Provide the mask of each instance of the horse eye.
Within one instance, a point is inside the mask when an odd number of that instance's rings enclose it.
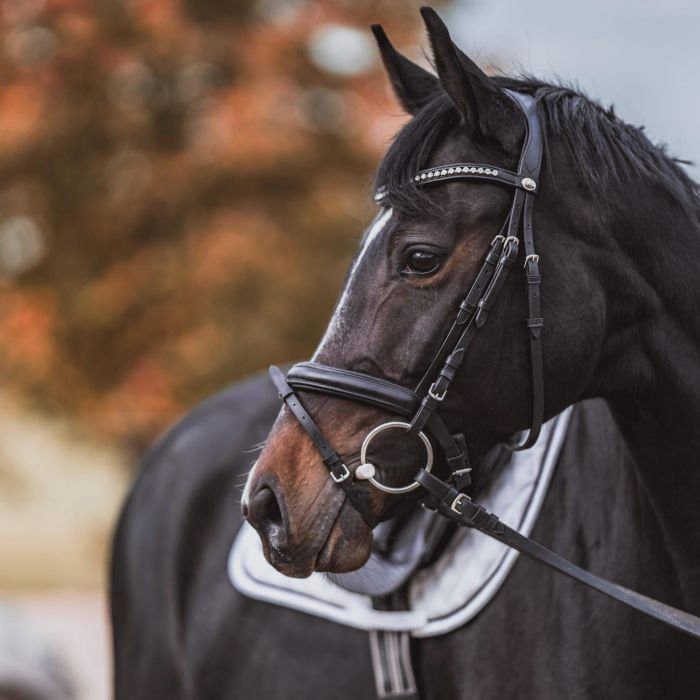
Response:
[[[409,273],[422,274],[428,274],[436,271],[439,265],[439,258],[436,254],[423,250],[415,250],[411,252],[406,261],[404,271]]]

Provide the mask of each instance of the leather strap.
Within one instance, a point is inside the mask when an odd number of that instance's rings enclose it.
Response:
[[[471,317],[454,344],[451,352],[444,362],[442,368],[425,395],[417,412],[412,421],[412,432],[419,432],[434,413],[439,403],[443,401],[455,376],[463,361],[466,351],[476,334],[485,324],[507,277],[509,271],[517,258],[518,250],[517,237],[508,237],[503,243],[502,252],[494,272]]]
[[[416,394],[423,395],[427,392],[434,377],[439,370],[440,365],[453,348],[463,331],[465,326],[473,317],[478,308],[478,303],[487,287],[498,263],[502,250],[505,237],[503,233],[508,223],[508,218],[502,228],[501,233],[494,238],[479,273],[458,308],[457,315],[439,349],[415,390]]]
[[[460,307],[456,318],[416,390],[423,398],[412,422],[411,430],[415,433],[422,430],[445,397],[455,375],[462,363],[467,349],[478,330],[484,326],[518,254],[522,221],[522,240],[525,251],[526,285],[528,304],[527,327],[530,347],[532,395],[531,425],[529,433],[518,443],[513,441],[508,445],[511,450],[525,450],[535,443],[540,432],[544,416],[544,380],[542,342],[543,322],[541,315],[539,256],[535,253],[533,223],[534,194],[537,189],[542,157],[542,134],[536,102],[531,96],[508,91],[509,95],[524,113],[526,124],[526,132],[517,174],[499,169],[495,180],[516,186],[509,215],[504,226],[505,240],[501,233],[494,240],[475,282]],[[423,171],[417,179],[421,184],[455,177],[472,178],[473,174],[458,168],[453,175],[449,173],[454,167],[446,166],[439,170],[439,177],[422,180]],[[502,243],[502,254],[495,268],[491,267],[496,251]],[[488,277],[487,285],[482,294],[483,284]],[[485,174],[476,179],[489,179]],[[487,167],[486,172],[495,172]]]
[[[304,390],[353,400],[371,405],[402,416],[410,416],[417,410],[420,400],[417,394],[406,388],[383,379],[361,373],[311,362],[303,362],[295,365],[288,371],[287,380],[289,385],[297,390]]]
[[[429,168],[418,172],[416,177],[420,177],[424,174],[428,175],[431,172],[440,171],[439,176],[433,178],[427,177],[421,181],[421,184],[429,184],[446,180],[463,179],[477,180],[487,182],[496,182],[518,188],[524,188],[522,182],[522,175],[503,168],[497,169],[490,165],[478,163],[453,163],[434,168]],[[491,175],[486,173],[497,171],[497,175]],[[465,167],[469,171],[465,173]],[[479,173],[479,169],[485,172]],[[444,169],[448,173],[443,174]],[[449,172],[451,170],[455,171],[452,173]]]
[[[529,433],[519,442],[512,442],[507,446],[514,451],[528,449],[537,441],[544,418],[544,381],[542,339],[544,322],[541,314],[540,295],[541,275],[539,265],[539,257],[535,251],[533,222],[534,196],[533,192],[525,192],[524,199],[522,221],[522,237],[525,255],[526,289],[528,304],[528,315],[527,324],[530,349],[532,392],[531,427]],[[519,164],[519,173],[539,183],[543,147],[540,120],[535,101],[531,96],[508,91],[510,95],[523,111],[526,117],[526,136]]]
[[[394,413],[405,418],[413,416],[418,408],[419,400],[417,395],[405,388],[383,379],[345,369],[336,368],[315,363],[297,363],[289,370],[285,384],[294,395],[294,390],[304,390],[345,399],[354,400]],[[450,470],[459,473],[461,486],[466,487],[471,481],[469,474],[470,469],[465,440],[462,435],[453,435],[438,414],[432,413],[426,422],[428,431],[437,441],[441,447]],[[307,424],[315,426],[310,418],[301,423],[304,428]]]
[[[336,484],[341,486],[349,499],[370,528],[375,527],[377,520],[374,515],[368,498],[353,478],[351,472],[325,438],[323,434],[306,410],[292,388],[288,384],[282,371],[277,366],[270,366],[269,371],[270,376],[278,391],[280,397],[289,408],[309,436]]]
[[[491,513],[452,486],[424,470],[420,470],[415,479],[429,495],[428,506],[434,508],[444,516],[462,526],[476,529],[535,560],[618,601],[693,637],[700,639],[700,618],[626,588],[596,575],[574,564],[501,522],[495,514]]]

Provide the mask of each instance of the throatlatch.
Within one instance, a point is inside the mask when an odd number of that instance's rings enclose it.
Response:
[[[542,130],[535,100],[529,95],[506,91],[523,112],[526,120],[526,133],[517,173],[490,165],[463,163],[446,165],[421,171],[413,176],[414,182],[424,185],[455,179],[466,179],[504,184],[515,189],[509,214],[501,233],[493,239],[480,270],[459,307],[445,338],[416,389],[412,390],[371,375],[309,362],[295,364],[285,377],[276,366],[269,371],[280,396],[306,431],[321,455],[334,481],[344,490],[352,504],[371,528],[377,523],[363,482],[389,493],[405,493],[420,487],[424,491],[423,503],[459,525],[477,529],[514,549],[623,603],[690,635],[700,638],[700,619],[587,572],[505,525],[493,514],[473,502],[464,490],[470,483],[470,468],[464,436],[449,429],[438,413],[472,340],[485,325],[509,274],[518,261],[520,245],[524,247],[524,265],[528,310],[527,326],[530,346],[532,393],[532,411],[530,432],[520,441],[507,445],[513,450],[527,449],[537,441],[544,417],[544,386],[542,345],[543,325],[540,304],[540,260],[534,246],[533,217],[534,199],[539,187],[539,177],[542,155]],[[361,449],[362,462],[353,473],[342,461],[295,394],[299,390],[353,400],[383,409],[406,419],[382,424],[367,434]],[[377,481],[375,466],[366,461],[368,444],[377,433],[389,429],[405,430],[419,437],[427,451],[426,467],[418,471],[411,483],[401,487],[389,487]],[[432,474],[433,452],[431,437],[440,445],[450,475],[444,481]],[[381,188],[374,197],[380,203],[386,195]]]

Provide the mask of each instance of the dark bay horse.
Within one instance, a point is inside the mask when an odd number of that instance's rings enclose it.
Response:
[[[420,378],[509,208],[509,195],[497,184],[453,180],[422,189],[407,184],[416,171],[442,163],[483,162],[516,171],[524,133],[522,117],[503,94],[506,89],[533,96],[542,116],[546,145],[535,210],[535,225],[543,277],[545,417],[576,405],[533,538],[589,570],[689,612],[700,614],[700,295],[700,203],[696,184],[642,133],[573,90],[528,79],[489,78],[455,46],[435,12],[424,10],[437,78],[396,53],[378,28],[379,47],[398,99],[413,118],[399,134],[378,170],[377,183],[391,193],[365,236],[315,361],[413,386]],[[268,438],[247,480],[242,509],[261,536],[268,561],[288,576],[355,570],[365,563],[372,547],[372,531],[331,479],[314,446],[266,379],[258,377],[224,391],[190,414],[151,451],[127,503],[116,535],[112,565],[116,700],[226,700],[236,698],[375,698],[366,633],[244,597],[227,581],[226,560],[242,519],[237,501],[252,459],[248,449]],[[521,557],[497,595],[471,623],[442,636],[412,640],[411,651],[421,698],[543,698],[696,699],[700,685],[700,643]],[[444,408],[445,422],[464,433],[474,464],[474,495],[478,497],[480,456],[529,425],[531,402],[522,261],[504,286],[488,326],[475,339]],[[303,403],[351,469],[357,469],[363,435],[392,416],[354,402],[303,392]],[[408,439],[392,444],[385,478],[411,482],[413,444]],[[415,506],[410,497],[383,494],[362,485],[377,520]]]

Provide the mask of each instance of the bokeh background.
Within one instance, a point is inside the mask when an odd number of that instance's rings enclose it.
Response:
[[[400,49],[426,66],[425,43],[415,0],[0,0],[0,567],[0,656],[4,629],[51,643],[82,700],[108,698],[109,665],[104,595],[109,534],[142,450],[179,415],[211,393],[266,364],[307,357],[320,337],[361,231],[373,214],[368,195],[374,165],[404,118],[388,90],[367,25],[380,20]],[[574,82],[668,145],[672,152],[690,160],[700,159],[698,70],[700,66],[700,6],[690,0],[565,3],[553,0],[455,0],[436,3],[462,46],[489,71],[524,72]]]

